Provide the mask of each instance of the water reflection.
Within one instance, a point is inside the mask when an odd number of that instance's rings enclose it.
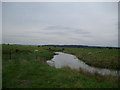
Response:
[[[118,71],[114,71],[107,69],[103,69],[92,67],[86,64],[82,61],[77,58],[76,56],[69,54],[68,54],[61,52],[54,52],[59,55],[55,55],[52,60],[49,60],[47,61],[48,65],[53,66],[51,67],[59,68],[63,67],[68,66],[73,69],[79,70],[80,68],[85,71],[88,72],[95,73],[96,72],[103,75],[110,75],[108,74],[114,75],[118,75]]]

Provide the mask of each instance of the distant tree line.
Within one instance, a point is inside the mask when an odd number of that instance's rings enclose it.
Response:
[[[95,48],[108,49],[120,49],[120,47],[109,47],[97,46],[93,46],[81,45],[43,45],[43,46],[56,47],[63,47],[76,48]]]
[[[120,47],[110,47],[106,46],[108,47],[102,46],[95,46],[81,45],[29,45],[31,46],[35,46],[39,47],[43,46],[56,47],[63,47],[76,48],[95,48],[108,49],[120,49]],[[21,45],[23,44],[10,44],[12,45]],[[1,44],[4,45],[10,45],[9,43],[7,44]]]

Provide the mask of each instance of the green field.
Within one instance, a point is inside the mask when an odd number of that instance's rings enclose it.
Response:
[[[118,50],[116,49],[97,49],[93,48],[95,49],[91,48],[83,48],[85,49],[81,48],[66,48],[64,52],[72,54],[76,56],[81,60],[85,62],[86,64],[97,67],[104,68],[112,69],[116,70],[120,70],[120,66],[119,68],[120,65],[118,65]]]
[[[3,88],[117,88],[118,86],[118,77],[112,76],[102,76],[96,73],[92,74],[91,73],[87,73],[81,70],[79,71],[73,70],[68,67],[63,67],[62,69],[58,69],[51,67],[46,64],[46,60],[50,60],[54,55],[54,51],[62,51],[64,52],[73,54],[90,65],[99,67],[103,67],[113,69],[118,69],[118,50],[100,49],[92,49],[72,48],[64,48],[64,51],[63,48],[53,47],[41,47],[33,46],[13,45],[3,45],[2,48],[2,65],[3,65],[2,69],[3,71],[2,75],[3,83],[2,81]],[[35,50],[40,50],[36,52],[35,51]],[[99,54],[98,51],[101,51]]]

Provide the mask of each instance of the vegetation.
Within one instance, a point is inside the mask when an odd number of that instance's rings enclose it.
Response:
[[[79,59],[84,61],[86,64],[97,67],[104,68],[119,70],[120,70],[120,66],[118,62],[118,52],[119,54],[118,49],[97,49],[93,48],[95,49],[89,48],[83,48],[85,49],[81,48],[66,48],[64,52],[73,54],[79,58]]]
[[[100,68],[105,68],[117,70],[120,70],[120,66],[118,62],[119,62],[118,59],[119,54],[118,56],[118,54],[120,50],[118,49],[105,49],[91,48],[65,48],[63,51],[63,52],[75,55],[76,56],[81,60],[85,62],[87,64],[91,66],[94,66]],[[52,50],[61,50],[64,48],[59,48],[51,47]]]
[[[120,50],[118,49],[111,49],[105,48],[107,49],[100,48],[102,49],[96,48],[71,48],[55,47],[51,47],[52,50],[57,50],[62,51],[66,53],[72,54],[76,56],[81,60],[85,62],[87,64],[91,66],[94,66],[100,68],[105,68],[109,69],[120,70],[120,64],[118,62],[120,61],[118,61]]]
[[[0,89],[2,89],[2,45],[0,45]]]
[[[114,76],[102,76],[96,73],[93,74],[87,73],[81,70],[80,71],[72,70],[68,67],[63,67],[62,69],[58,69],[51,67],[50,67],[46,64],[46,60],[50,60],[54,55],[53,51],[62,51],[71,53],[75,54],[75,51],[79,52],[78,49],[74,48],[61,48],[53,47],[55,48],[47,47],[30,46],[14,45],[3,45],[2,49],[2,57],[3,63],[2,61],[3,66],[2,71],[3,69],[2,77],[3,81],[2,86],[3,84],[3,88],[117,88],[118,86],[118,78]],[[85,52],[84,49],[83,51]]]

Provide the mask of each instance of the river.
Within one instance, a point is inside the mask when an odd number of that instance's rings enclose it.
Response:
[[[108,69],[100,68],[93,67],[88,65],[81,60],[79,60],[76,56],[69,54],[61,52],[54,52],[58,55],[53,55],[55,56],[51,59],[53,60],[48,60],[47,63],[49,65],[56,68],[61,68],[67,66],[73,69],[80,70],[81,69],[87,72],[94,73],[96,72],[102,75],[116,75],[114,76],[118,75],[118,71],[116,70],[112,70]],[[119,74],[120,76],[120,72],[119,70]]]

